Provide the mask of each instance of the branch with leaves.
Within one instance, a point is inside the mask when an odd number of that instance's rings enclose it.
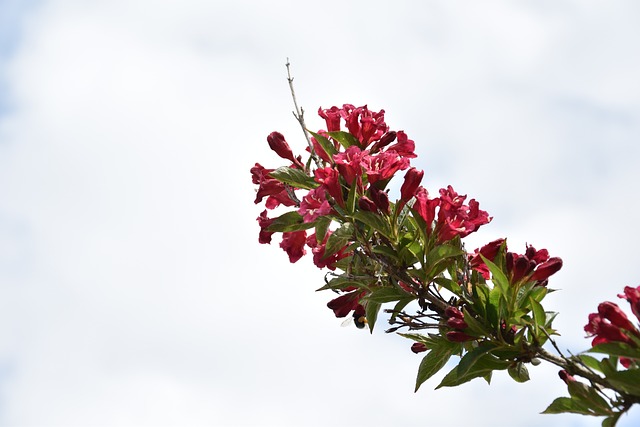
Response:
[[[298,107],[288,61],[287,76],[295,108],[294,116],[303,129],[307,143],[307,160],[295,155],[282,134],[273,132],[266,137],[270,148],[290,164],[269,170],[257,162],[251,170],[253,183],[258,186],[255,203],[264,203],[266,208],[257,219],[260,227],[259,242],[268,245],[276,232],[282,235],[280,246],[293,264],[310,252],[316,267],[327,271],[324,286],[318,288],[339,294],[326,304],[337,317],[353,316],[356,326],[374,329],[381,309],[387,304],[389,330],[413,341],[412,352],[425,354],[419,366],[415,390],[444,367],[453,356],[459,358],[456,366],[448,372],[436,388],[458,386],[476,378],[491,379],[494,371],[506,371],[517,382],[529,381],[528,367],[545,361],[560,367],[559,377],[568,385],[569,397],[556,398],[543,413],[569,412],[604,417],[603,426],[612,426],[634,404],[640,403],[640,332],[616,303],[604,302],[590,315],[585,330],[594,339],[588,352],[567,357],[560,352],[552,337],[557,334],[552,325],[556,313],[545,310],[543,303],[550,291],[549,280],[562,266],[562,259],[528,245],[522,254],[508,250],[507,239],[498,239],[470,252],[465,249],[464,239],[492,220],[475,199],[468,200],[449,186],[432,195],[422,184],[424,173],[410,165],[415,156],[415,143],[402,131],[389,130],[383,112],[347,104],[317,111],[327,127],[314,133],[305,126],[304,111]],[[640,288],[626,287],[620,297],[629,301],[633,314],[640,320]],[[392,201],[389,183],[404,171],[399,197]],[[557,355],[543,348],[550,343]],[[417,305],[415,314],[408,308]]]

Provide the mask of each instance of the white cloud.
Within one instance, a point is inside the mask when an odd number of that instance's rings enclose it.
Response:
[[[291,266],[278,246],[259,246],[249,169],[256,161],[275,167],[279,159],[264,144],[267,133],[279,129],[300,152],[304,145],[292,116],[284,71],[284,59],[291,56],[297,91],[311,127],[323,126],[314,116],[316,107],[349,102],[387,109],[388,123],[415,138],[427,184],[433,190],[448,183],[476,198],[495,216],[494,222],[471,240],[477,244],[508,234],[514,250],[528,242],[562,256],[566,263],[555,284],[564,290],[550,298],[561,314],[558,320],[565,346],[580,349],[586,314],[634,280],[637,199],[635,195],[639,96],[634,80],[640,69],[633,42],[638,35],[631,1],[611,8],[584,2],[466,4],[436,3],[331,2],[305,7],[293,2],[139,2],[100,2],[48,1],[26,18],[23,41],[5,72],[15,109],[0,117],[0,267],[2,328],[0,332],[0,420],[6,425],[178,425],[335,425],[426,424],[597,425],[596,419],[536,415],[564,389],[553,368],[535,368],[529,384],[516,385],[498,374],[490,387],[478,381],[452,390],[430,391],[436,380],[411,393],[419,360],[399,338],[343,328],[324,306],[332,294],[312,292],[323,283],[307,258]]]

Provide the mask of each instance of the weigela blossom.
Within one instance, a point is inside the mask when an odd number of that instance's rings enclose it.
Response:
[[[304,247],[306,242],[306,231],[302,230],[301,231],[285,232],[283,234],[282,241],[280,247],[288,254],[290,262],[293,263],[297,262],[300,258],[306,254],[306,251]]]
[[[285,159],[289,160],[295,165],[300,168],[304,168],[304,166],[299,159],[295,158],[291,149],[284,137],[281,133],[277,132],[272,132],[267,138],[268,143],[271,149],[275,152],[281,157]]]
[[[333,159],[338,170],[341,176],[350,187],[357,178],[361,180],[362,173],[361,160],[369,153],[366,151],[362,151],[358,146],[351,146],[344,151],[333,156]]]
[[[267,230],[267,229],[272,223],[275,220],[267,217],[267,210],[264,210],[257,219],[260,227],[259,239],[259,243],[264,244],[271,244],[272,235],[275,233]]]
[[[424,174],[424,172],[413,167],[406,172],[403,183],[401,187],[401,195],[400,200],[398,203],[398,210],[399,210],[414,197],[419,187]]]
[[[366,291],[352,290],[351,292],[343,294],[327,303],[327,307],[333,311],[336,317],[340,318],[345,317],[352,311],[359,310],[364,314],[364,307],[360,303],[360,299],[366,295]]]
[[[591,313],[588,318],[589,322],[584,328],[585,332],[590,336],[594,336],[592,347],[603,343],[614,342],[622,342],[630,345],[635,346],[634,342],[627,334],[633,334],[640,337],[640,332],[628,319],[625,313],[614,303],[606,301],[598,305],[598,313]]]
[[[326,121],[327,131],[331,132],[340,130],[340,121],[342,117],[342,111],[338,107],[334,106],[329,109],[322,109],[321,106],[318,110],[318,115]]]
[[[384,109],[377,112],[369,111],[366,105],[357,108],[350,104],[344,104],[340,114],[345,120],[347,128],[351,134],[359,140],[363,149],[373,142],[377,141],[388,131],[388,127],[384,121]]]
[[[265,205],[268,209],[273,209],[281,204],[285,206],[293,206],[297,203],[291,199],[283,183],[269,176],[269,174],[275,170],[273,169],[267,169],[258,163],[256,163],[254,167],[251,168],[252,180],[254,184],[258,184],[259,186],[254,203],[257,204],[261,202],[264,197],[267,197]]]
[[[365,151],[360,164],[366,173],[369,184],[373,184],[379,181],[384,181],[391,178],[398,171],[408,169],[410,162],[409,158],[400,157],[395,151],[387,151],[374,155],[370,155]]]
[[[330,205],[326,198],[326,190],[323,186],[310,190],[306,196],[304,196],[300,204],[300,208],[298,209],[298,213],[303,216],[303,221],[307,223],[315,221],[319,217],[329,214],[332,210]]]
[[[345,201],[344,200],[342,189],[339,179],[339,172],[335,169],[331,167],[327,167],[323,168],[317,169],[314,172],[314,179],[317,183],[322,184],[320,188],[324,188],[329,194],[340,206],[344,206]]]
[[[630,303],[631,309],[636,318],[640,321],[640,286],[634,288],[629,286],[625,286],[623,294],[619,294],[618,297],[626,299]]]
[[[329,237],[332,233],[332,231],[328,230],[322,242],[318,242],[315,233],[310,236],[309,237],[306,242],[307,246],[311,248],[313,256],[313,261],[316,266],[321,269],[325,267],[333,271],[336,267],[336,263],[340,260],[349,256],[351,253],[346,251],[347,247],[345,246],[333,254],[325,257],[326,244]]]

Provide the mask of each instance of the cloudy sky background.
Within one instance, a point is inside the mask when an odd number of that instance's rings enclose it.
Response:
[[[248,170],[257,161],[271,168],[282,163],[266,146],[266,134],[279,129],[300,154],[305,145],[293,116],[284,63],[291,58],[297,93],[311,129],[325,126],[313,113],[318,108],[349,103],[387,109],[387,124],[415,139],[426,186],[433,191],[447,184],[477,199],[495,220],[470,239],[469,248],[506,235],[514,251],[529,243],[565,260],[565,268],[552,279],[552,287],[563,290],[548,297],[547,309],[559,311],[560,347],[577,353],[589,346],[581,327],[600,301],[614,300],[624,286],[640,284],[636,247],[639,231],[640,133],[640,5],[633,1],[338,2],[250,1],[52,0],[0,0],[0,425],[200,425],[357,426],[362,425],[597,426],[600,419],[538,414],[556,397],[567,393],[553,366],[531,368],[532,382],[517,384],[499,372],[490,387],[479,379],[456,389],[433,391],[437,377],[412,393],[419,359],[401,337],[344,328],[325,306],[332,294],[314,292],[324,276],[305,258],[292,266],[277,245],[259,246],[253,188]],[[637,407],[618,424],[632,427],[640,422]]]

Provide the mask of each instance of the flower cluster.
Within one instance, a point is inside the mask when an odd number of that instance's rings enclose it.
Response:
[[[589,323],[583,328],[588,335],[593,337],[592,346],[607,343],[617,342],[626,344],[632,348],[639,349],[638,354],[640,357],[640,331],[628,318],[624,311],[616,304],[612,302],[606,301],[599,304],[597,313],[591,313],[588,317]],[[634,288],[627,286],[619,297],[625,299],[630,303],[632,311],[638,320],[640,320],[640,287]],[[628,368],[635,360],[627,357],[621,357],[620,361],[622,365]]]
[[[532,245],[527,245],[525,254],[519,254],[507,251],[506,239],[497,239],[478,249],[476,249],[474,255],[470,257],[470,266],[477,271],[486,279],[490,279],[490,273],[488,268],[482,259],[482,257],[494,262],[500,254],[505,263],[505,271],[510,283],[514,285],[519,283],[530,282],[534,282],[538,286],[545,286],[548,282],[548,278],[560,270],[562,266],[562,259],[558,257],[550,257],[547,249],[536,250]]]

